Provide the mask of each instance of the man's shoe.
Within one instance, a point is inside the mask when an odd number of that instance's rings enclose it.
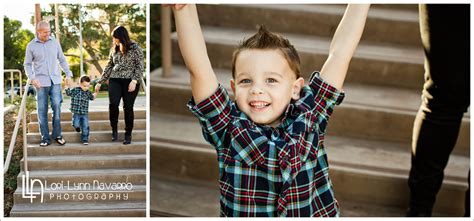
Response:
[[[83,141],[83,145],[89,145],[88,141]]]
[[[55,141],[60,145],[65,145],[66,143],[66,142],[61,136],[56,138],[55,137]]]
[[[45,147],[51,144],[46,141],[42,141],[40,144],[40,147]]]
[[[80,127],[79,127],[75,128],[76,133],[77,132],[80,132],[81,131]]]

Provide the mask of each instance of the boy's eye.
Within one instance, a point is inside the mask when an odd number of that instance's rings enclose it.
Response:
[[[239,82],[241,84],[246,84],[251,83],[251,80],[249,79],[244,79]]]
[[[268,83],[277,83],[278,81],[277,80],[273,78],[270,78],[265,81]]]

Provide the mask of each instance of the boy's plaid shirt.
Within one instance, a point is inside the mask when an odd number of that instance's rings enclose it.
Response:
[[[339,215],[339,206],[335,198],[328,172],[328,163],[323,144],[327,123],[335,105],[339,104],[344,97],[344,93],[324,82],[320,78],[318,72],[314,72],[311,77],[309,85],[303,88],[299,100],[291,103],[287,109],[279,126],[275,128],[255,124],[231,101],[225,89],[220,85],[215,93],[205,100],[196,105],[192,99],[188,104],[189,109],[199,118],[203,131],[204,138],[216,148],[218,157],[219,173],[221,216],[237,216],[241,217],[256,216],[277,216],[281,217],[314,216],[322,217]]]
[[[89,100],[93,100],[94,98],[93,94],[89,90],[85,91],[80,87],[76,87],[72,89],[68,88],[64,91],[66,91],[66,95],[71,97],[71,107],[70,109],[72,113],[79,114],[88,114]]]

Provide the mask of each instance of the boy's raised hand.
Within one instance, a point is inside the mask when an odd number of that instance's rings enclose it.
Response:
[[[165,7],[170,7],[175,10],[179,10],[186,6],[186,4],[164,4]]]
[[[358,45],[363,32],[370,4],[349,4],[339,24],[331,42],[329,53],[329,55],[321,70],[321,78],[336,88],[341,89],[345,79],[350,61]]]
[[[172,5],[175,8],[174,13],[179,46],[182,55],[186,65],[190,73],[192,93],[196,103],[199,103],[213,94],[217,90],[218,84],[217,78],[212,68],[208,55],[204,39],[199,22],[196,5],[192,4],[187,5]]]

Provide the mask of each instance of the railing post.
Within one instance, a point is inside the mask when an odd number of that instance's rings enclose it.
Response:
[[[164,7],[162,4],[161,9],[161,37],[162,59],[162,63],[163,77],[167,78],[171,77],[172,73],[172,62],[171,33],[171,11],[170,7]]]
[[[19,90],[20,96],[21,98],[23,94],[22,91],[23,91],[22,84],[22,72],[19,72],[19,83],[20,89]],[[25,91],[27,91],[26,89]]]
[[[10,73],[10,83],[11,81],[10,96],[11,100],[13,101],[15,96],[14,91],[14,73],[12,70]]]
[[[27,146],[27,135],[26,118],[27,109],[26,111],[26,104],[23,110],[22,117],[23,135],[23,148],[24,166],[24,171],[28,171],[28,162],[27,155],[28,157]],[[27,93],[24,94],[26,94],[25,98],[27,98]]]

